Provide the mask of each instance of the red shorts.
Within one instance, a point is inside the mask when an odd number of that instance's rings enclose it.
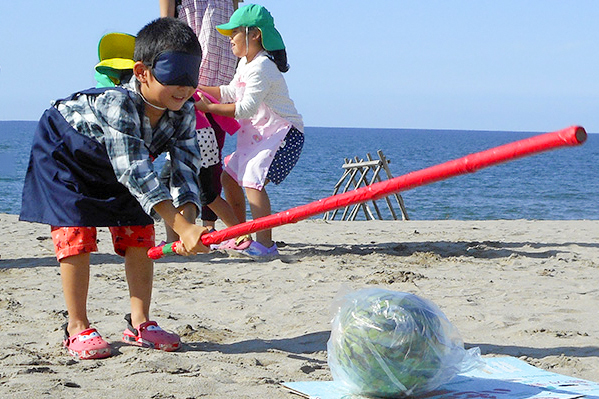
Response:
[[[52,226],[51,233],[57,258],[59,262],[66,257],[97,251],[97,231],[95,227],[60,227]],[[132,247],[145,247],[149,248],[155,246],[155,233],[154,224],[142,226],[131,226],[109,227],[112,237],[115,252],[119,255],[124,256],[127,248]]]

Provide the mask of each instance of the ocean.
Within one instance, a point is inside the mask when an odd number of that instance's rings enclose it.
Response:
[[[409,218],[413,220],[435,220],[444,219],[467,220],[520,219],[557,220],[599,219],[599,168],[596,163],[599,158],[599,135],[591,134],[582,146],[556,150],[520,159],[416,188],[401,193]],[[306,127],[304,151],[298,163],[287,179],[277,186],[271,184],[267,186],[273,213],[309,203],[332,195],[335,185],[342,176],[344,159],[366,159],[368,154],[377,159],[377,151],[381,150],[390,162],[390,170],[394,177],[544,132],[463,131],[451,130],[349,128]],[[30,146],[36,122],[26,121],[0,121],[0,213],[19,214],[22,185],[28,161]],[[235,146],[235,137],[227,136],[224,155],[231,153]],[[384,218],[390,221],[391,215],[384,201],[377,201]],[[356,220],[364,220],[364,214],[359,212]],[[398,213],[396,201],[392,203]]]

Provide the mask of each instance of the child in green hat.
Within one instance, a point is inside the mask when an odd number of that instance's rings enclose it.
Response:
[[[200,111],[237,118],[241,126],[237,134],[237,147],[234,153],[226,157],[222,181],[226,198],[241,222],[246,220],[244,188],[254,219],[271,215],[270,201],[265,186],[270,182],[280,184],[296,164],[302,149],[304,140],[302,119],[289,95],[288,89],[282,73],[287,72],[289,68],[283,39],[275,27],[273,18],[266,8],[258,5],[247,5],[234,12],[228,23],[217,26],[217,30],[230,38],[233,53],[240,59],[234,78],[229,84],[217,87],[199,87],[204,91],[213,96],[222,103],[213,103],[204,96],[195,104]],[[278,255],[278,249],[272,238],[271,229],[257,232],[255,241],[227,241],[221,244],[220,248],[253,257]]]

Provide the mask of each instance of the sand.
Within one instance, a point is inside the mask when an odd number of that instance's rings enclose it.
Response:
[[[215,398],[299,398],[281,387],[281,382],[331,380],[326,354],[333,298],[341,290],[376,286],[421,295],[437,304],[462,334],[466,347],[479,346],[484,356],[514,356],[542,369],[599,382],[599,221],[422,221],[330,222],[310,220],[274,229],[275,239],[284,243],[280,258],[257,262],[214,253],[188,257],[173,256],[156,261],[152,316],[166,329],[180,333],[184,344],[179,352],[170,353],[134,347],[119,342],[125,323],[122,316],[128,311],[128,294],[121,258],[113,254],[108,231],[100,228],[100,252],[92,256],[92,275],[88,308],[91,322],[112,345],[114,356],[109,359],[78,361],[67,355],[61,345],[63,324],[66,319],[58,266],[55,260],[48,226],[19,222],[15,215],[0,214],[0,231],[4,244],[0,251],[0,398]],[[165,236],[158,225],[158,238]]]

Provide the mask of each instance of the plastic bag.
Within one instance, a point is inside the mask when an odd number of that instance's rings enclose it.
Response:
[[[391,291],[378,288],[370,288],[352,292],[342,297],[332,322],[331,336],[327,344],[329,366],[334,380],[343,382],[351,393],[379,397],[402,397],[427,393],[448,382],[457,374],[477,367],[482,364],[479,347],[465,351],[460,334],[436,305],[430,301],[409,293]]]

